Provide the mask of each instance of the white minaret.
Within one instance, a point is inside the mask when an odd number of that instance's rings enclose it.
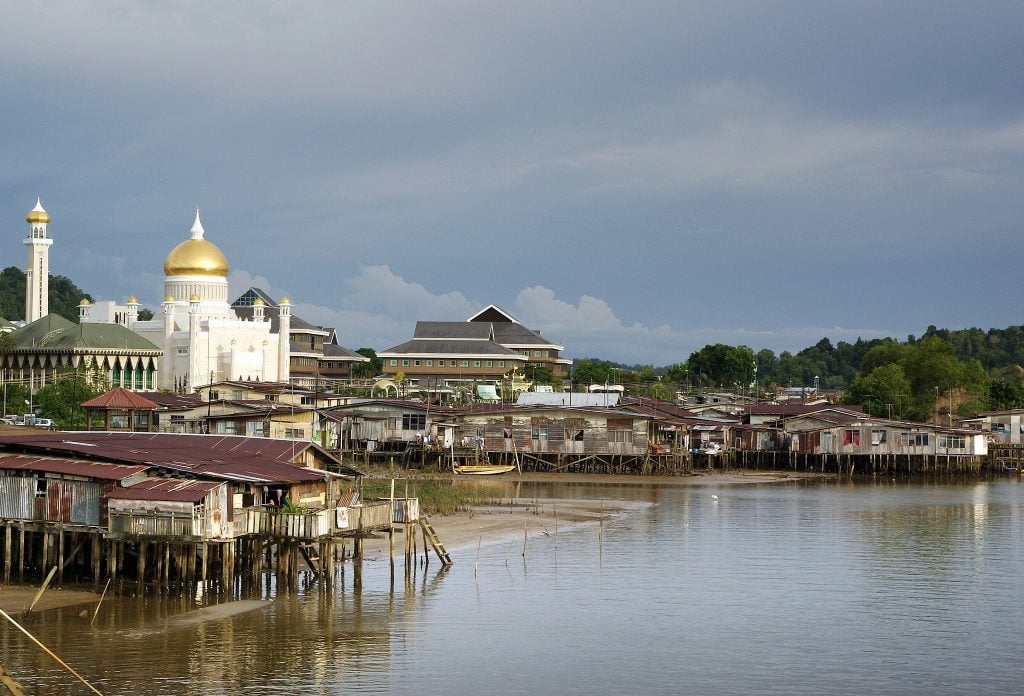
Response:
[[[27,248],[25,322],[30,323],[48,314],[48,253],[52,240],[47,237],[47,227],[50,217],[38,198],[35,207],[28,213],[26,220],[30,226],[29,236],[23,242]]]
[[[287,297],[283,297],[279,304],[279,340],[278,363],[278,381],[283,382],[288,382],[290,378],[290,318],[291,302]]]

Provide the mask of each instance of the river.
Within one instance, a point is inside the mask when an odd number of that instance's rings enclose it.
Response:
[[[643,500],[654,504],[600,525],[534,536],[528,542],[496,543],[455,552],[455,566],[443,572],[435,562],[406,580],[400,566],[392,589],[388,562],[364,562],[360,582],[348,563],[331,598],[311,587],[232,616],[191,620],[180,615],[194,607],[190,599],[115,599],[93,626],[71,608],[30,617],[27,627],[106,694],[790,694],[1001,694],[1020,691],[1019,641],[1024,625],[1019,588],[1024,572],[1024,484],[1008,479],[967,484],[804,482],[708,486],[524,484],[524,496]],[[1,664],[33,695],[87,692],[10,626],[0,627]]]

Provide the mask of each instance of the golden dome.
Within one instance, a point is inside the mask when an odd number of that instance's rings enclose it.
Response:
[[[164,265],[164,271],[166,276],[183,275],[202,275],[224,277],[228,275],[229,268],[227,259],[218,247],[204,239],[204,230],[197,210],[195,219],[191,232],[191,238],[177,245],[166,258]]]
[[[190,302],[198,302],[202,300],[198,294],[193,294],[189,297]]]
[[[254,301],[254,306],[263,306],[266,304],[265,303],[261,298],[257,297]]]
[[[126,305],[127,304],[129,305],[134,304],[139,304],[137,299],[135,296],[132,296],[128,297]]]
[[[175,299],[173,295],[167,294],[169,295],[165,295],[164,301],[167,302],[173,302]]]
[[[177,245],[166,258],[164,265],[164,272],[166,276],[185,275],[202,275],[226,277],[229,271],[229,266],[226,258],[219,248],[204,239],[189,239]]]
[[[79,306],[88,306],[92,303],[86,298],[84,298],[80,301]]]
[[[291,303],[290,299],[286,296],[280,300],[279,305],[291,305]]]
[[[26,221],[29,223],[48,223],[50,220],[50,216],[41,205],[40,201],[37,197],[37,205],[27,214]]]

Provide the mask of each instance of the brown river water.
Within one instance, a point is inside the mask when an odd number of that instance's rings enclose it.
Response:
[[[1021,691],[1019,646],[1024,624],[1020,585],[1024,572],[1024,483],[1009,479],[968,483],[791,481],[786,483],[706,486],[523,484],[523,496],[635,500],[655,503],[602,524],[531,537],[523,554],[522,543],[495,542],[454,552],[456,565],[443,572],[435,562],[406,576],[399,566],[393,586],[388,561],[363,562],[358,583],[352,564],[344,564],[335,592],[327,597],[312,584],[289,596],[277,596],[272,585],[243,605],[204,608],[202,599],[117,598],[105,604],[95,626],[79,616],[80,607],[47,611],[29,618],[27,627],[105,694],[918,694],[1003,694]],[[88,691],[9,626],[0,626],[0,663],[32,694],[80,694]]]

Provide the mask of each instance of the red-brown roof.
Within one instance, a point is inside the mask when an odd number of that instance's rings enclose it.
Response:
[[[149,500],[199,503],[209,492],[224,483],[214,481],[209,481],[156,478],[150,478],[127,487],[114,489],[105,494],[105,498],[125,500]]]
[[[122,387],[118,387],[87,401],[80,405],[85,408],[110,409],[153,410],[157,409],[158,405],[152,401]]]
[[[104,480],[117,481],[145,472],[148,466],[115,464],[60,457],[43,457],[24,455],[14,455],[0,454],[0,469],[26,471],[36,471],[85,477]]]
[[[37,434],[0,436],[0,449],[67,454],[122,463],[150,465],[203,477],[225,480],[286,483],[324,480],[327,472],[305,468],[291,463],[314,444],[307,441],[235,436],[162,433],[91,432],[48,432]],[[356,469],[338,465],[337,470],[349,475],[360,475]]]

